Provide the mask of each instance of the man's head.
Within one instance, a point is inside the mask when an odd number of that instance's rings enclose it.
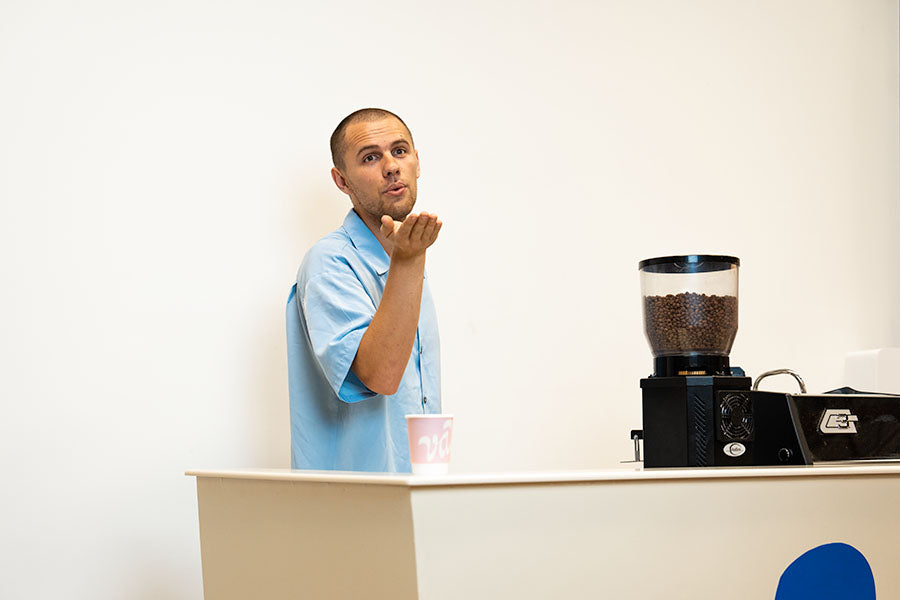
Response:
[[[412,142],[412,136],[408,128],[401,118],[395,114],[387,110],[378,108],[364,108],[353,112],[344,118],[338,125],[332,134],[330,140],[331,153],[334,166],[340,169],[345,168],[345,159],[344,154],[346,150],[346,144],[345,131],[351,125],[360,122],[371,122],[391,118],[395,119],[401,123],[405,129],[411,144]]]
[[[402,120],[388,110],[368,108],[356,111],[342,120],[331,136],[331,148],[334,165],[332,176],[337,186],[350,197],[354,207],[364,220],[379,222],[382,215],[386,214],[401,222],[411,211],[416,200],[419,171],[418,154],[414,147],[411,133]]]

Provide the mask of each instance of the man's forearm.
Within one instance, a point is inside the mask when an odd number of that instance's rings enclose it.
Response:
[[[416,256],[407,258],[392,257],[387,279],[381,301],[371,322],[361,341],[351,369],[370,390],[380,394],[390,395],[396,392],[410,357],[415,339],[421,303],[425,262],[425,251]]]

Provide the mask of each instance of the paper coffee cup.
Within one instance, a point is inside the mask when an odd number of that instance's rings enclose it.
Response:
[[[452,433],[453,415],[415,415],[406,415],[408,430],[410,457],[412,473],[418,475],[440,475],[449,473],[450,452]]]

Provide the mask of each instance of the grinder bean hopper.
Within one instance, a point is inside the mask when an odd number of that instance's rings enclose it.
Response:
[[[729,356],[738,328],[738,277],[739,259],[731,256],[689,255],[648,259],[639,263],[641,282],[645,333],[655,360],[654,377],[694,375],[731,375]]]

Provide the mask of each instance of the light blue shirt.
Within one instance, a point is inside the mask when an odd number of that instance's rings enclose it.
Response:
[[[287,302],[287,336],[292,450],[291,463],[293,469],[325,469],[384,472],[407,472],[411,471],[405,414],[436,414],[441,412],[439,337],[435,311],[426,277],[424,282],[418,326],[412,352],[397,392],[389,397],[370,391],[350,369],[360,342],[381,300],[389,267],[389,257],[374,235],[352,209],[341,227],[316,243],[305,256]]]

